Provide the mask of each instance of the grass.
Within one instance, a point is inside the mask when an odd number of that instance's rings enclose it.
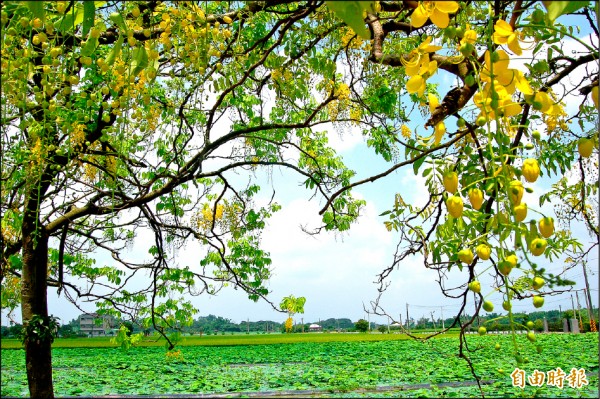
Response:
[[[179,346],[223,346],[246,345],[264,345],[271,344],[312,342],[317,343],[335,342],[384,341],[392,341],[410,339],[406,334],[357,333],[295,333],[293,334],[254,334],[220,335],[186,336]],[[53,348],[91,348],[116,347],[117,345],[110,342],[111,337],[94,337],[92,338],[57,338],[53,344]],[[22,349],[21,340],[3,338],[0,342],[1,349]],[[164,346],[165,340],[161,337],[145,337],[137,346]],[[443,334],[436,337],[455,337],[459,334]]]

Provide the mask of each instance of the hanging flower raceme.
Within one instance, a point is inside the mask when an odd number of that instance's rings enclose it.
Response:
[[[520,34],[519,32],[515,32],[510,24],[505,21],[500,19],[495,23],[494,28],[493,40],[495,44],[507,44],[510,50],[517,55],[522,55],[522,49],[519,42]]]
[[[430,45],[432,39],[429,35],[426,40],[415,49],[411,51],[408,56],[408,61],[403,61],[406,71],[406,75],[411,77],[407,82],[406,86],[407,90],[410,94],[417,93],[421,96],[423,96],[425,89],[426,80],[437,71],[437,61],[430,61],[429,53],[434,52],[442,48],[441,46],[434,46]]]
[[[411,16],[411,25],[416,28],[423,26],[429,18],[438,28],[443,29],[449,26],[449,18],[448,14],[455,13],[457,12],[459,7],[458,2],[454,1],[421,1]]]

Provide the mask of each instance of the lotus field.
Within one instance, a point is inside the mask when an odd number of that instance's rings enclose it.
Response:
[[[279,334],[258,336],[192,337],[170,353],[160,346],[138,346],[127,351],[113,347],[100,347],[97,341],[88,341],[95,347],[54,347],[53,352],[54,382],[57,396],[125,396],[137,395],[193,397],[216,395],[223,397],[289,396],[335,397],[482,397],[467,361],[457,356],[458,337],[450,336],[423,341],[408,339],[398,334],[293,334],[294,342]],[[535,345],[528,342],[525,335],[518,334],[514,337],[524,350],[522,367],[516,368],[511,335],[469,335],[466,342],[485,397],[598,397],[598,334],[539,334]],[[2,349],[2,397],[28,397],[27,381],[24,366],[24,351],[20,349]],[[539,354],[536,348],[538,344],[544,349]],[[3,340],[3,348],[10,346]]]

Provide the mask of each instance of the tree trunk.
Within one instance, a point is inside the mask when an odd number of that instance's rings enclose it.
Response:
[[[47,294],[48,252],[48,238],[38,221],[37,215],[25,214],[22,228],[23,236],[23,267],[21,283],[21,298],[22,318],[24,326],[34,315],[38,315],[44,317],[48,317]],[[25,338],[26,369],[30,394],[32,398],[54,398],[52,375],[51,340],[30,340]]]

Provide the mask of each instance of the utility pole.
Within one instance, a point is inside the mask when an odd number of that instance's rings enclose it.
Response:
[[[370,317],[370,313],[367,312],[368,324],[368,330],[370,334],[371,331]]]
[[[590,329],[591,333],[596,331],[595,324],[593,320],[593,311],[588,297],[589,293],[585,287],[584,290],[584,298],[586,301],[587,308],[588,312],[588,316],[590,324]]]
[[[583,331],[583,326],[581,314],[581,308],[579,299],[578,295],[578,291],[576,291],[576,297],[578,306],[579,320],[580,331],[584,332]]]
[[[443,306],[440,306],[441,314],[442,326],[442,330],[445,330],[445,327],[443,313]]]
[[[585,283],[585,287],[587,295],[589,306],[589,310],[592,315],[593,318],[594,316],[594,311],[593,313],[594,305],[592,302],[592,296],[590,293],[590,283],[588,282],[587,275],[587,270],[585,267],[585,262],[582,262],[583,272],[583,280]],[[590,321],[592,320],[590,317]]]
[[[406,313],[407,315],[406,320],[407,330],[410,334],[410,325],[409,310],[409,306],[407,302],[406,304]]]
[[[588,304],[588,311],[590,316],[589,321],[590,319],[590,327],[596,323],[592,323],[592,320],[594,320],[593,305],[591,297],[590,289],[587,274],[586,264],[585,260],[582,264],[584,280],[586,288],[586,297]]]
[[[434,319],[433,315],[434,311],[430,312],[430,313],[433,325],[434,330],[436,330],[435,320]]]

